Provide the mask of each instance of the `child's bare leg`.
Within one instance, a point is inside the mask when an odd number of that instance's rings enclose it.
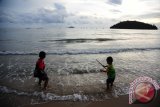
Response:
[[[48,84],[49,78],[47,77],[44,84],[44,88],[45,90]]]
[[[106,82],[106,88],[109,89],[109,79],[107,79]]]
[[[39,78],[39,80],[38,85],[41,86],[42,79]]]
[[[113,82],[111,82],[111,86],[113,86]]]
[[[109,84],[107,84],[107,89],[109,89]]]

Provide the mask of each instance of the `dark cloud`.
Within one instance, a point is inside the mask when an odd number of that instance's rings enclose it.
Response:
[[[122,4],[122,0],[108,0],[107,4],[108,3],[111,4],[115,5],[113,4],[120,5]]]
[[[54,6],[55,6],[55,10],[48,9],[44,8],[39,9],[37,16],[37,17],[39,21],[39,22],[50,23],[64,23],[65,19],[65,17],[69,16],[67,14],[66,8],[62,5],[57,3],[55,3]]]
[[[11,23],[15,22],[14,17],[15,19],[14,14],[15,13],[11,13],[1,10],[0,10],[0,23]]]
[[[48,8],[41,8],[37,10],[39,11],[35,12],[30,13],[32,12],[25,13],[27,12],[21,13],[14,13],[13,11],[9,11],[5,10],[4,9],[0,11],[0,23],[6,23],[4,22],[13,23],[64,23],[65,21],[65,17],[67,17],[67,12],[65,7],[61,4],[56,3],[53,5],[55,9],[51,8],[52,9]]]

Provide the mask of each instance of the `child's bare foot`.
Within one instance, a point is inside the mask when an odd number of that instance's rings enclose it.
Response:
[[[112,88],[106,88],[106,92],[108,93],[112,92]]]
[[[109,89],[109,87],[107,87],[106,90],[107,92]]]

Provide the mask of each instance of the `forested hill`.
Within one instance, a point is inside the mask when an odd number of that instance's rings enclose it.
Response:
[[[144,29],[155,30],[159,29],[154,25],[153,25],[141,22],[135,21],[124,21],[119,23],[118,23],[110,27],[110,29]]]

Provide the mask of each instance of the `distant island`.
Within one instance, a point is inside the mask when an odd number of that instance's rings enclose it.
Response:
[[[157,30],[158,28],[154,25],[149,24],[141,22],[135,21],[122,21],[124,22],[120,22],[110,27],[110,29],[144,29],[153,30]]]
[[[74,26],[70,26],[67,28],[76,28]]]

